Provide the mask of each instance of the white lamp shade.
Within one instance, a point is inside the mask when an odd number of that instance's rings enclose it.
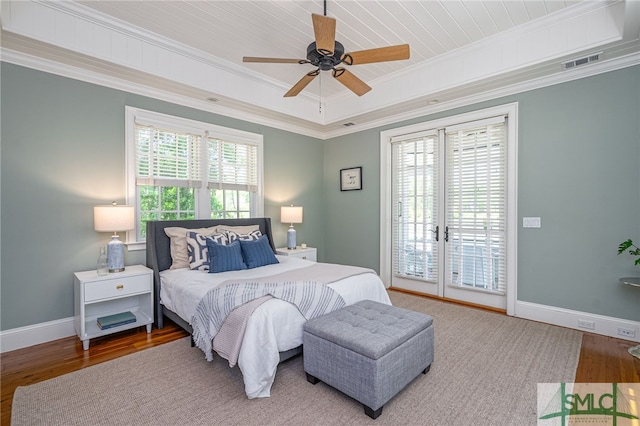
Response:
[[[133,206],[105,205],[94,207],[94,230],[100,232],[110,232],[125,231],[134,229],[135,223],[135,212]]]
[[[303,207],[299,206],[281,206],[281,223],[302,223],[303,213]]]

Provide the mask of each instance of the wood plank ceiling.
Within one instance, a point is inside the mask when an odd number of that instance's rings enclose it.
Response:
[[[3,0],[2,9],[1,54],[6,61],[163,99],[324,139],[463,105],[640,63],[640,2],[633,0],[328,0],[325,14],[336,19],[336,39],[350,52],[406,43],[410,45],[410,60],[350,66],[350,71],[373,89],[359,98],[324,71],[295,98],[283,98],[284,93],[315,67],[309,64],[285,63],[243,63],[242,56],[303,59],[314,36],[311,13],[324,14],[324,1],[266,0],[81,0],[61,2],[41,0]],[[560,62],[580,58],[595,55],[602,61],[592,71],[564,72]]]
[[[307,45],[313,41],[312,13],[323,14],[323,3],[319,1],[262,0],[258,1],[199,1],[151,0],[121,1],[90,0],[78,2],[85,6],[110,16],[229,62],[242,65],[267,77],[292,85],[314,68],[307,64],[242,64],[242,56],[251,56],[305,59]],[[575,0],[440,1],[392,0],[343,1],[327,1],[327,15],[337,19],[336,39],[342,43],[347,51],[354,51],[406,43],[411,45],[411,59],[404,61],[355,66],[350,70],[367,83],[499,33],[544,17],[579,2]],[[308,87],[309,92],[328,97],[348,89],[328,77]]]

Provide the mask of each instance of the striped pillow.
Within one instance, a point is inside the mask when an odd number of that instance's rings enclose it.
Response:
[[[264,235],[256,240],[239,240],[241,247],[244,261],[248,269],[254,268],[271,264],[279,263],[269,242],[267,235]]]
[[[235,241],[227,245],[220,244],[211,239],[207,239],[207,244],[210,261],[209,269],[209,273],[216,273],[230,271],[243,270],[248,268],[243,261],[240,243],[239,241]]]
[[[195,232],[191,231],[187,233],[186,241],[187,243],[187,249],[190,269],[195,270],[208,270],[210,263],[208,252],[207,241],[211,240],[224,245],[228,244],[226,233],[218,233],[208,236]]]

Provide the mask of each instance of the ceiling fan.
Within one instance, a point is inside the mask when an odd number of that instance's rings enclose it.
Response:
[[[409,44],[398,45],[346,53],[343,45],[335,40],[336,18],[326,17],[326,0],[324,15],[312,14],[315,39],[307,48],[307,59],[266,58],[256,57],[243,57],[243,62],[266,63],[287,63],[310,64],[318,68],[306,74],[283,96],[292,97],[298,94],[316,77],[323,71],[331,70],[333,77],[360,97],[372,89],[368,85],[341,65],[347,66],[408,59],[410,58]]]

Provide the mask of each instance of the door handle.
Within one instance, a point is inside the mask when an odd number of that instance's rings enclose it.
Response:
[[[449,237],[449,233],[448,226],[445,226],[444,237],[445,242],[448,242]]]
[[[436,242],[439,241],[439,226],[436,226],[435,230],[430,231],[434,233],[435,233],[435,240]]]

